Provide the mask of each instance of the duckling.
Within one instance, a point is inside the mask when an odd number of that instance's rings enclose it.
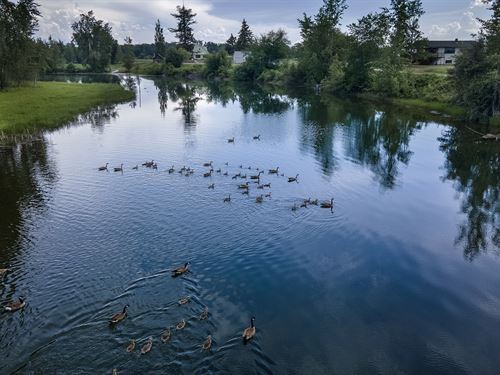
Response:
[[[292,182],[297,182],[298,180],[298,175],[299,177],[298,173],[295,177],[288,177],[288,181],[289,183]]]
[[[257,174],[259,175],[254,175],[250,176],[250,179],[254,180],[258,180],[260,179],[260,175],[264,172],[262,171],[261,171]]]
[[[161,337],[160,337],[162,342],[165,343],[169,341],[171,337],[171,333],[170,328],[168,328],[162,333]]]
[[[179,306],[180,305],[181,306],[186,304],[190,302],[190,301],[189,297],[184,297],[182,298],[178,301]]]
[[[212,339],[211,335],[208,335],[207,339],[203,342],[202,346],[202,350],[209,350],[211,348],[212,344]]]
[[[244,189],[248,190],[249,188],[248,182],[244,183],[246,184],[240,184],[238,187],[238,189]]]
[[[256,140],[260,140],[261,135],[259,134],[258,136],[254,136],[253,139]]]
[[[269,169],[268,172],[270,174],[278,174],[279,172],[279,167],[275,168],[277,169]]]
[[[5,310],[5,311],[14,312],[22,309],[26,306],[26,302],[23,297],[20,297],[19,296],[18,301],[12,301],[6,305]]]
[[[149,337],[148,340],[141,349],[141,354],[143,354],[143,355],[151,351],[153,343],[153,338],[151,337]]]
[[[223,202],[226,203],[230,203],[231,201],[231,196],[229,193],[229,196],[225,198],[224,198]]]
[[[176,328],[177,330],[181,330],[185,328],[186,324],[186,322],[183,318],[181,321],[182,322],[177,323]]]
[[[229,144],[230,143],[235,143],[235,138],[233,138],[235,137],[231,138],[227,140]]]
[[[114,168],[114,172],[123,172],[123,165],[122,163],[120,167],[116,167]]]
[[[333,198],[329,201],[326,201],[321,203],[320,207],[322,208],[326,208],[333,209],[333,203],[334,199]]]
[[[263,197],[264,199],[263,195],[259,195],[261,196],[257,196],[256,199],[256,203],[263,203]]]
[[[201,314],[200,313],[199,320],[206,320],[208,318],[209,314],[208,308],[206,306],[204,310]]]
[[[108,167],[109,163],[106,163],[105,166],[102,166],[98,168],[98,171],[107,171],[108,169]]]
[[[206,167],[212,167],[213,161],[209,161],[211,162],[204,163],[203,166]]]
[[[6,275],[9,270],[10,269],[0,269],[0,278],[1,278]]]
[[[172,277],[179,276],[188,272],[189,268],[190,262],[187,262],[183,265],[185,266],[181,266],[173,270],[172,271]]]
[[[132,339],[129,343],[126,349],[127,352],[129,353],[134,351],[136,346],[136,343],[134,339]]]
[[[139,168],[139,167],[137,164],[136,166],[131,169],[134,170],[138,170]]]
[[[208,186],[208,189],[215,189],[215,183],[212,183],[212,184]]]
[[[169,174],[171,174],[175,172],[174,165],[172,165],[172,166],[168,171]]]
[[[109,320],[110,324],[116,324],[124,320],[127,316],[127,309],[129,306],[130,305],[126,304],[123,309],[122,312],[114,314]]]
[[[254,324],[255,318],[256,317],[252,317],[251,320],[251,325],[243,331],[243,335],[242,335],[244,342],[248,342],[250,340],[255,336],[256,332],[256,328]]]

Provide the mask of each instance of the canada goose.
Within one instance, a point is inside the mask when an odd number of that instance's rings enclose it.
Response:
[[[134,351],[135,349],[136,343],[134,339],[132,339],[129,343],[126,349],[127,352],[129,353]]]
[[[235,175],[231,178],[234,179],[238,179],[236,178],[241,177],[241,173],[239,173]]]
[[[292,182],[297,182],[299,174],[298,176],[298,174],[294,177],[288,177],[288,181],[289,183]]]
[[[205,175],[202,175],[206,178],[211,177],[212,175],[212,171],[214,170],[210,170],[209,172],[203,174]]]
[[[186,169],[187,169],[184,165],[180,170],[181,173],[186,171]]]
[[[318,199],[314,199],[316,200],[312,200],[308,203],[312,205],[318,206]]]
[[[210,185],[209,184],[208,189],[215,189],[215,183],[214,183]]]
[[[108,167],[109,163],[106,163],[105,166],[102,166],[98,168],[98,171],[103,171],[108,170]]]
[[[0,278],[1,278],[6,275],[9,270],[10,269],[0,269]]]
[[[26,306],[26,302],[23,297],[20,297],[19,296],[18,301],[12,301],[7,304],[5,308],[5,311],[14,312],[22,309]]]
[[[120,167],[116,167],[114,168],[114,172],[123,172],[123,165],[122,163]]]
[[[209,314],[208,308],[206,306],[204,310],[201,314],[200,313],[199,320],[206,320],[208,318]]]
[[[110,319],[109,322],[112,324],[116,324],[124,320],[127,316],[127,309],[129,306],[130,305],[126,304],[123,309],[122,312],[114,314]]]
[[[321,203],[320,207],[322,208],[326,208],[333,209],[333,203],[334,199],[333,198],[329,201],[326,201]]]
[[[275,168],[277,169],[269,169],[268,172],[270,174],[278,174],[279,172],[279,167]]]
[[[185,297],[181,298],[178,302],[179,305],[184,305],[190,302],[190,301],[189,297]]]
[[[251,170],[252,170],[252,167],[250,166],[246,169]]]
[[[308,206],[308,202],[304,201],[300,206],[302,208],[307,208]]]
[[[246,179],[247,177],[246,173],[245,175],[241,175],[240,178],[242,179]]]
[[[240,184],[238,187],[238,189],[244,189],[248,190],[249,188],[248,182],[244,184]]]
[[[228,166],[229,163],[227,162],[225,162],[225,166]]]
[[[235,142],[235,138],[234,137],[227,140],[229,144],[230,143],[234,143]]]
[[[138,170],[139,166],[137,164],[136,166],[131,169],[133,170]]]
[[[267,194],[265,194],[266,199],[267,198],[271,198],[271,195],[273,194],[269,193]]]
[[[190,262],[187,262],[183,265],[185,266],[181,266],[173,270],[172,271],[172,276],[179,276],[188,272],[188,267],[189,269]]]
[[[250,340],[254,337],[256,332],[256,328],[254,324],[255,318],[256,317],[252,317],[251,320],[251,325],[243,331],[243,335],[242,336],[244,341],[246,342]]]
[[[225,198],[224,199],[223,201],[224,203],[231,202],[231,196],[229,193],[229,196]]]
[[[263,184],[263,187],[266,188],[271,188],[271,183],[267,183],[269,184]]]
[[[145,354],[149,352],[151,350],[153,343],[153,338],[151,337],[149,337],[148,340],[141,349],[141,354]]]
[[[215,172],[220,174],[222,172],[220,168],[216,170],[217,171]]]
[[[259,134],[258,136],[254,136],[253,139],[256,140],[260,140],[261,135]]]
[[[158,164],[156,163],[155,162],[152,166],[153,169],[156,170],[158,169]]]
[[[142,166],[148,167],[148,168],[152,167],[153,163],[154,165],[154,160],[150,160],[152,161],[147,161],[142,164]]]
[[[263,201],[263,195],[259,195],[261,196],[257,196],[256,199],[256,203],[262,203]]]
[[[211,167],[213,163],[213,161],[209,161],[211,162],[205,163],[202,165],[205,167]]]
[[[264,185],[258,185],[257,188],[263,190],[264,189]]]
[[[254,175],[250,176],[250,179],[254,180],[258,180],[260,179],[260,175],[264,172],[262,171],[261,171],[257,174],[259,175]]]
[[[169,341],[171,337],[171,333],[170,328],[168,328],[162,333],[161,337],[160,337],[162,342],[165,343]]]
[[[249,195],[249,190],[248,189],[243,191],[240,193],[243,195]]]
[[[239,167],[241,169],[243,169],[243,165],[240,164]]]
[[[202,346],[202,350],[209,350],[211,348],[212,344],[212,339],[211,335],[208,335],[207,339],[203,342]]]
[[[186,324],[186,322],[183,318],[178,324],[177,322],[176,328],[177,330],[181,330],[185,328]]]
[[[297,211],[298,209],[297,205],[294,203],[294,205],[293,205],[291,210],[293,211]]]
[[[172,165],[172,166],[168,171],[169,174],[171,174],[175,172],[174,165]]]
[[[223,176],[228,176],[228,172],[227,171],[223,173]]]

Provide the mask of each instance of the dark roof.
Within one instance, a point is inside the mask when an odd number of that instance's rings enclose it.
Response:
[[[464,49],[472,48],[477,42],[472,40],[462,41],[457,40],[453,40],[451,41],[428,41],[428,47],[431,48],[460,48]]]

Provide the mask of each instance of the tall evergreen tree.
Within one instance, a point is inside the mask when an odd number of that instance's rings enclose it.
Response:
[[[127,72],[130,72],[134,64],[135,60],[135,56],[133,51],[132,40],[130,36],[129,36],[125,38],[124,54],[123,59],[123,64]]]
[[[226,42],[225,45],[226,52],[227,51],[230,55],[234,54],[234,53],[236,46],[237,40],[236,38],[232,33]]]
[[[193,13],[192,9],[188,8],[184,6],[177,6],[177,13],[170,14],[177,20],[177,28],[169,28],[169,32],[175,33],[175,35],[178,40],[178,45],[187,51],[192,52],[195,42],[192,25],[196,24],[195,18],[197,14]]]
[[[165,36],[164,38],[163,28],[162,28],[159,20],[157,20],[155,27],[155,32],[154,43],[155,41],[154,50],[154,60],[163,61],[165,57],[166,47]]]
[[[253,34],[246,20],[244,19],[243,19],[240,31],[239,32],[235,48],[236,48],[236,50],[244,51],[248,50],[251,46],[254,40]]]
[[[500,0],[483,0],[484,3],[489,5],[488,9],[492,11],[492,15],[491,19],[487,20],[480,19],[478,20],[482,26],[481,30],[481,34],[486,40],[488,47],[489,51],[497,53],[500,53]]]

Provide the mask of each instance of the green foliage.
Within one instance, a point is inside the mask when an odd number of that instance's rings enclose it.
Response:
[[[345,73],[346,69],[345,68],[344,63],[337,58],[335,58],[332,62],[330,66],[329,71],[327,77],[323,81],[324,88],[328,91],[333,92],[341,92],[345,91]]]
[[[225,51],[221,51],[214,54],[210,54],[205,60],[204,76],[210,79],[217,78],[225,78],[229,77],[230,70],[232,66],[232,61],[227,52]]]
[[[134,64],[135,60],[135,56],[133,52],[132,45],[132,40],[129,36],[125,38],[125,43],[126,43],[123,49],[124,49],[123,64],[126,70],[126,72],[130,72]]]
[[[170,64],[175,67],[178,68],[182,65],[184,61],[187,61],[190,57],[190,53],[185,50],[186,49],[180,48],[176,48],[172,47],[167,49],[166,53],[165,62],[168,64]]]
[[[77,44],[79,53],[83,63],[89,66],[92,71],[97,72],[103,72],[107,69],[111,62],[111,57],[115,41],[112,36],[111,32],[112,30],[109,24],[95,18],[93,11],[90,11],[86,14],[80,14],[80,20],[72,24],[73,34],[73,41]]]
[[[154,54],[153,59],[158,61],[162,61],[165,58],[166,54],[166,44],[164,34],[159,20],[158,19],[155,25],[154,49]]]
[[[177,20],[177,26],[174,28],[169,28],[169,31],[175,34],[175,35],[178,40],[178,45],[182,48],[187,51],[192,52],[195,42],[192,25],[196,24],[195,18],[197,14],[193,13],[192,9],[188,8],[184,6],[177,6],[177,13],[170,14]]]
[[[235,46],[235,50],[242,51],[248,51],[252,45],[254,41],[253,33],[252,32],[248,24],[244,18],[242,22],[242,23]]]
[[[390,11],[386,10],[389,14],[392,25],[391,42],[392,47],[402,54],[402,56],[414,61],[417,55],[418,49],[418,43],[422,38],[422,33],[419,27],[419,19],[426,12],[424,12],[421,0],[391,0],[391,7]]]
[[[232,33],[226,42],[225,47],[225,48],[229,55],[230,53],[230,55],[234,54],[236,47],[237,40],[235,36]]]

